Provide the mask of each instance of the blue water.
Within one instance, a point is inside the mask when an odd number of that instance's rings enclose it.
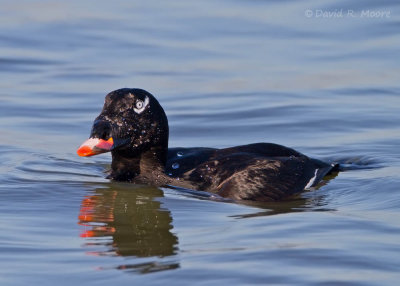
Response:
[[[400,278],[400,84],[400,17],[399,1],[279,1],[146,1],[108,1],[84,2],[72,0],[63,2],[45,1],[0,1],[0,218],[0,285],[226,285],[397,285]],[[322,160],[342,162],[347,169],[318,189],[305,192],[298,198],[287,202],[259,205],[247,205],[221,202],[190,191],[111,182],[105,178],[111,160],[109,153],[85,159],[76,156],[76,149],[89,135],[92,122],[100,111],[106,94],[121,87],[136,87],[146,89],[157,97],[169,117],[170,147],[223,147],[258,142],[272,142],[285,145]]]

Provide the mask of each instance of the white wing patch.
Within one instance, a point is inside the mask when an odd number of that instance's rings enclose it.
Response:
[[[314,184],[317,174],[317,173],[319,169],[316,169],[314,175],[307,184],[304,189],[308,189],[309,188]]]
[[[135,112],[139,114],[143,112],[149,103],[149,99],[148,96],[146,96],[142,106],[140,107],[142,108],[137,108],[135,107],[133,108]]]

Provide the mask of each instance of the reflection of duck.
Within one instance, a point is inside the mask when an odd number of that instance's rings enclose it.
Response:
[[[176,255],[178,240],[176,236],[171,232],[172,226],[172,219],[169,211],[161,208],[160,203],[155,198],[163,196],[162,190],[153,187],[129,185],[128,189],[122,184],[115,184],[110,188],[97,188],[93,194],[84,198],[81,207],[79,217],[79,223],[85,227],[81,236],[86,238],[88,247],[93,244],[104,246],[105,250],[90,253],[96,255],[111,255],[145,257],[164,257]],[[151,262],[138,265],[125,265],[118,267],[122,269],[133,268],[139,268],[139,271],[147,272],[178,268],[179,264],[174,261],[163,262],[151,261]],[[97,240],[99,237],[102,237],[106,239]]]
[[[77,152],[81,156],[90,156],[111,151],[112,155],[111,178],[118,181],[122,181],[159,186],[170,185],[192,189],[213,192],[223,197],[236,200],[257,201],[277,201],[317,185],[325,175],[329,173],[338,166],[310,158],[292,149],[280,145],[269,143],[258,143],[222,149],[208,148],[176,148],[168,149],[168,121],[163,109],[154,96],[142,89],[129,89],[125,88],[114,91],[108,94],[102,111],[94,122],[91,133],[90,138],[81,145]]]

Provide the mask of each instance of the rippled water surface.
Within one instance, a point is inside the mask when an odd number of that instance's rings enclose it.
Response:
[[[248,285],[397,285],[400,278],[400,69],[400,4],[395,1],[108,1],[0,1],[0,218],[0,285]],[[120,87],[141,87],[156,95],[169,117],[171,147],[207,146],[221,147],[258,142],[273,142],[289,146],[316,158],[343,163],[347,169],[316,190],[309,191],[290,201],[264,205],[245,205],[215,201],[203,193],[111,182],[105,178],[110,162],[109,154],[83,159],[76,155],[76,148],[88,137],[92,122],[100,110],[106,93]]]

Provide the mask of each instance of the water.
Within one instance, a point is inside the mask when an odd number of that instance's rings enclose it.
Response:
[[[45,1],[0,1],[0,131],[0,212],[1,221],[0,244],[0,285],[132,285],[222,285],[226,284],[343,285],[397,285],[400,275],[400,152],[399,19],[400,9],[398,1],[296,1],[182,1],[155,2],[97,1],[93,3],[72,0],[63,2]],[[264,205],[245,205],[228,203],[204,193],[110,182],[105,178],[110,162],[109,153],[89,158],[79,158],[74,151],[88,136],[93,119],[99,113],[106,92],[123,87],[141,87],[153,93],[163,105],[169,119],[171,147],[221,147],[258,142],[274,142],[289,146],[316,158],[343,162],[348,169],[317,190],[306,192],[293,201]]]

